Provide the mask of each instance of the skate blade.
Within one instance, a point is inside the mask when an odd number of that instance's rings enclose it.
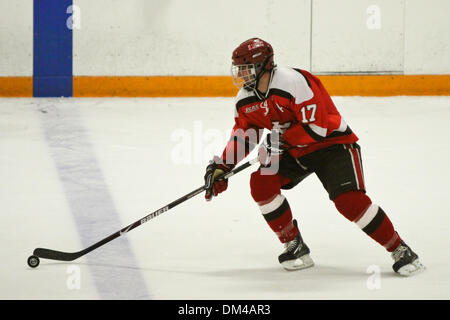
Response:
[[[315,265],[309,254],[307,254],[303,256],[294,260],[291,260],[285,261],[281,263],[284,269],[291,271],[299,270],[309,268]]]
[[[400,269],[396,272],[402,276],[407,277],[415,275],[420,273],[424,271],[427,268],[417,259],[411,263],[404,266],[400,268]]]

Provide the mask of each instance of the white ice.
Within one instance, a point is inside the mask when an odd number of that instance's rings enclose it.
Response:
[[[185,202],[82,258],[68,263],[42,259],[39,267],[31,270],[25,261],[36,246],[68,251],[77,251],[111,234],[202,185],[207,160],[220,151],[233,124],[233,98],[140,98],[0,99],[0,250],[2,260],[0,270],[0,299],[360,299],[450,299],[450,257],[448,253],[450,225],[449,185],[450,143],[450,97],[389,97],[385,98],[333,97],[341,113],[360,139],[368,195],[385,210],[402,238],[418,253],[427,270],[415,277],[405,278],[395,275],[391,268],[393,261],[384,249],[338,213],[316,177],[311,176],[294,189],[283,192],[290,204],[316,264],[313,268],[295,272],[284,271],[276,260],[283,248],[262,217],[249,192],[249,176],[257,165],[231,178],[227,192],[207,203],[202,194]]]

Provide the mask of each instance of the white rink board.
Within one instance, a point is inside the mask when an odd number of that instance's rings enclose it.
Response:
[[[241,42],[251,37],[262,37],[274,46],[276,63],[321,72],[389,72],[409,74],[448,74],[450,70],[449,18],[450,4],[449,0],[380,0],[375,2],[367,0],[285,0],[278,2],[272,0],[224,1],[195,0],[191,1],[105,0],[73,0],[74,9],[67,12],[67,19],[72,18],[75,23],[73,31],[73,75],[78,76],[118,76],[229,75],[229,70],[232,50]],[[33,0],[0,1],[0,20],[2,24],[0,31],[0,76],[33,76]]]
[[[419,255],[429,270],[417,277],[403,278],[396,276],[391,269],[392,261],[388,253],[337,212],[318,180],[311,176],[294,189],[284,192],[317,264],[314,268],[296,272],[285,272],[276,259],[283,248],[261,216],[249,193],[248,177],[255,167],[232,178],[226,193],[206,204],[201,194],[126,234],[131,250],[125,254],[117,243],[97,249],[89,259],[83,258],[70,263],[43,260],[37,269],[27,268],[26,259],[35,247],[46,247],[69,251],[81,250],[84,230],[76,227],[75,220],[101,227],[91,228],[89,237],[99,240],[201,185],[207,159],[192,159],[190,164],[175,164],[172,157],[175,133],[190,133],[192,148],[208,155],[209,135],[224,140],[233,123],[233,98],[176,99],[120,99],[0,99],[0,180],[8,182],[8,187],[0,187],[2,262],[0,269],[0,299],[103,299],[106,295],[99,293],[98,285],[110,281],[113,274],[118,284],[109,296],[122,299],[444,299],[450,299],[450,277],[447,233],[450,224],[447,179],[449,175],[450,145],[448,130],[450,115],[450,97],[398,97],[386,98],[334,97],[342,115],[359,137],[369,197],[386,211],[398,231]],[[59,121],[79,121],[85,129],[84,139],[88,139],[108,190],[120,219],[118,227],[103,213],[75,217],[67,202],[71,195],[66,193],[53,158],[54,152],[63,152],[69,158],[77,159],[76,148],[51,149],[43,131],[55,129]],[[148,294],[136,296],[121,274],[143,277]],[[68,288],[74,268],[79,268],[81,279],[80,288]],[[67,131],[67,140],[75,147],[80,138],[77,132]],[[371,270],[380,270],[378,286],[374,284]],[[76,111],[79,118],[67,119],[68,111]],[[134,255],[136,263],[132,264],[124,257]],[[46,116],[60,120],[48,123]],[[100,185],[97,180],[85,185]]]
[[[449,33],[450,27],[450,20],[449,16],[450,8],[450,2],[446,0],[433,0],[429,1],[415,0],[405,1],[405,35],[404,70],[405,74],[450,74],[450,37]]]
[[[0,34],[0,77],[5,76],[32,76],[33,72],[33,1],[27,0],[16,0],[14,1],[0,1],[0,19],[1,23]]]
[[[125,3],[119,0],[74,0],[74,5],[79,6],[80,18],[80,28],[74,31],[74,75],[111,76],[198,75],[229,75],[232,52],[238,44],[252,37],[260,37],[273,45],[278,64],[309,67],[310,53],[310,0],[284,0],[282,5],[271,0],[232,1],[214,1],[204,0],[186,1],[180,0],[164,1],[130,0]]]
[[[399,73],[403,72],[404,18],[404,0],[382,0],[375,3],[370,0],[346,0],[342,1],[322,0],[313,2],[312,21],[312,39],[311,70],[315,73],[331,73],[336,72],[340,73],[363,72],[390,72]]]

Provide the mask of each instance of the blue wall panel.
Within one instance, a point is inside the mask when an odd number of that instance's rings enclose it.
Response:
[[[73,84],[72,75],[72,63],[73,41],[72,30],[68,28],[66,22],[69,16],[67,12],[67,8],[72,5],[72,0],[34,0],[34,7],[33,60],[33,96],[38,97],[71,97]]]

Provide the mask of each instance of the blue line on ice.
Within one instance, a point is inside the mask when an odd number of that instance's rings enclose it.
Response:
[[[94,150],[82,120],[80,111],[75,104],[46,99],[37,103],[46,139],[56,167],[57,173],[61,182],[84,249],[85,248],[122,228],[123,226],[111,195],[106,184],[99,164],[95,157]],[[87,262],[96,286],[100,299],[149,299],[150,297],[130,244],[126,237],[120,237],[86,255]],[[61,245],[61,250],[68,251],[78,251],[78,248],[65,248]]]

